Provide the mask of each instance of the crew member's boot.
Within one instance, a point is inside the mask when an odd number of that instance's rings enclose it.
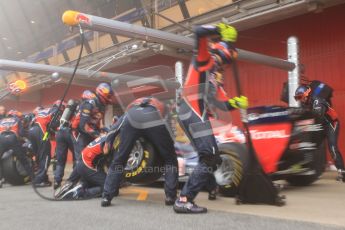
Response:
[[[192,201],[188,201],[187,198],[181,197],[180,198],[176,200],[174,205],[173,208],[176,213],[191,213],[193,214],[206,213],[208,208],[200,207],[193,202]]]

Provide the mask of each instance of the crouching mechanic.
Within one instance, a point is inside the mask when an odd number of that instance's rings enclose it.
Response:
[[[106,143],[107,135],[102,135],[93,141],[82,151],[81,156],[81,161],[78,162],[75,168],[76,172],[80,177],[80,184],[69,190],[64,193],[61,193],[55,198],[60,199],[87,199],[101,196],[106,176],[106,174],[104,171],[104,166],[105,158],[108,154],[112,143]]]
[[[22,165],[29,176],[31,175],[32,171],[31,167],[27,159],[25,150],[22,145],[22,137],[26,136],[26,132],[23,126],[22,121],[22,114],[19,112],[14,110],[10,110],[7,115],[7,118],[3,118],[0,122],[0,160],[3,154],[3,153],[11,149],[12,149],[14,154]],[[2,178],[0,178],[0,181],[2,181]],[[28,181],[30,178],[28,176]]]
[[[345,182],[345,171],[343,158],[341,153],[338,147],[338,139],[340,126],[340,122],[337,114],[335,110],[331,107],[330,100],[318,96],[314,96],[313,97],[314,93],[312,89],[309,85],[301,85],[296,89],[295,94],[295,100],[301,102],[303,108],[310,110],[317,116],[323,119],[326,132],[327,140],[329,149],[331,156],[335,163],[338,173],[337,180]]]
[[[185,132],[191,141],[199,155],[199,162],[181,191],[180,197],[176,201],[174,205],[174,211],[178,213],[203,213],[208,212],[206,208],[197,206],[194,202],[195,197],[202,188],[210,184],[215,184],[213,173],[217,166],[221,164],[221,159],[219,155],[217,145],[208,116],[210,111],[214,106],[223,110],[230,110],[238,108],[247,108],[248,104],[247,98],[244,96],[237,97],[230,99],[226,94],[223,87],[223,72],[225,67],[230,65],[237,56],[237,52],[233,44],[237,39],[237,33],[236,29],[224,23],[220,23],[216,26],[208,25],[195,27],[195,43],[193,59],[183,86],[181,99],[179,109],[179,120]],[[209,39],[221,39],[209,47]]]
[[[104,133],[89,144],[84,148],[81,154],[81,159],[73,169],[73,174],[77,175],[80,179],[80,183],[74,187],[70,186],[68,187],[66,186],[56,193],[55,198],[60,199],[87,199],[101,196],[103,190],[106,174],[104,171],[105,162],[109,162],[109,154],[110,146],[112,146],[115,138],[111,138],[118,133],[118,128],[121,123],[121,118],[116,120],[112,119],[114,123],[108,128],[108,133],[106,134]]]
[[[121,123],[119,132],[119,145],[116,151],[113,147],[111,150],[114,157],[108,171],[105,183],[101,205],[103,207],[109,206],[113,197],[118,195],[120,184],[123,176],[124,168],[129,157],[129,155],[137,139],[143,137],[145,138],[155,146],[165,163],[165,205],[173,205],[177,195],[178,176],[177,157],[175,152],[173,140],[168,130],[167,122],[164,119],[165,111],[163,103],[154,98],[149,97],[147,98],[139,98],[129,105]]]

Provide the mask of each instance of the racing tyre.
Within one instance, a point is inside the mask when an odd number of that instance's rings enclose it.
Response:
[[[152,144],[142,138],[138,139],[135,144],[132,150],[124,170],[125,180],[131,183],[138,184],[148,184],[154,182],[160,178],[163,174],[162,169],[163,163],[159,155],[156,151]]]
[[[295,175],[291,176],[286,179],[291,185],[296,186],[307,186],[311,184],[316,181],[325,170],[326,162],[326,151],[325,142],[323,142],[318,149],[313,152],[314,157],[313,166],[314,173],[309,175]]]
[[[218,146],[221,158],[222,158],[222,164],[214,173],[217,182],[219,186],[219,192],[223,195],[233,197],[237,195],[238,187],[242,179],[244,172],[248,169],[249,163],[249,155],[246,147],[244,144],[234,143],[225,143]]]
[[[26,184],[29,180],[29,177],[21,163],[19,162],[14,154],[10,154],[9,156],[3,158],[1,164],[3,175],[6,181],[7,182],[12,185],[22,185]]]

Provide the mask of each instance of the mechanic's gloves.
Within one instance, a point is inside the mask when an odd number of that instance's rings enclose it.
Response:
[[[220,23],[216,25],[221,36],[221,40],[227,42],[232,42],[232,43],[236,42],[237,38],[237,30],[233,27],[225,23]]]
[[[231,99],[229,99],[229,101],[230,105],[234,108],[247,109],[248,107],[248,98],[242,95],[239,97],[235,97]]]

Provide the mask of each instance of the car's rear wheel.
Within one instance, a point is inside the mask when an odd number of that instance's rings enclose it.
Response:
[[[311,184],[316,181],[323,172],[324,172],[326,164],[326,151],[325,142],[323,142],[320,146],[319,148],[314,151],[313,152],[313,160],[312,165],[311,172],[314,171],[314,173],[310,173],[309,175],[294,175],[290,176],[286,179],[291,185],[296,186],[307,186]]]
[[[239,185],[243,177],[244,172],[248,169],[249,157],[247,149],[244,144],[234,143],[225,143],[218,146],[221,158],[222,158],[222,165],[216,170],[214,174],[217,182],[219,186],[219,192],[226,196],[235,196],[237,193]]]

